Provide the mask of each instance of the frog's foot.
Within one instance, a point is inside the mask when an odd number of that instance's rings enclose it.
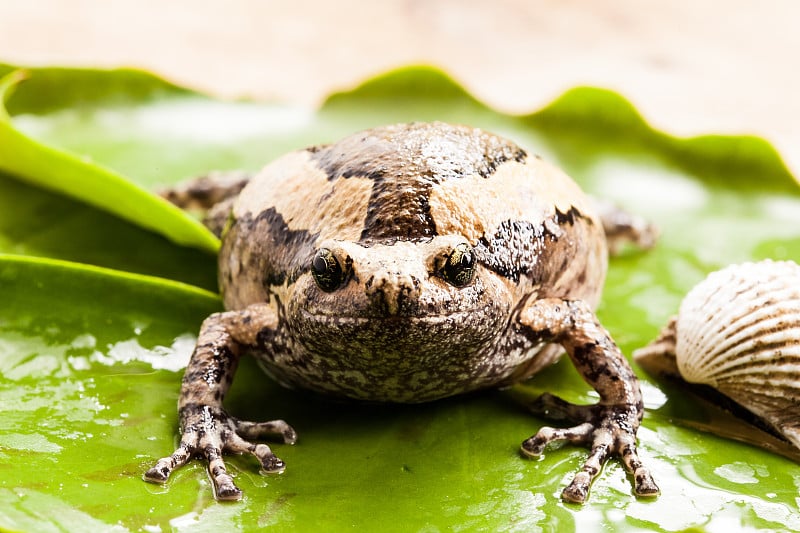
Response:
[[[181,443],[172,455],[159,459],[157,463],[144,474],[144,480],[155,483],[163,483],[167,481],[172,471],[184,465],[194,456],[200,456],[208,460],[208,471],[212,481],[216,498],[220,500],[240,500],[243,492],[234,484],[232,476],[228,474],[222,456],[225,452],[238,454],[249,453],[259,460],[262,472],[271,473],[281,473],[285,468],[285,463],[275,455],[267,445],[261,443],[255,444],[249,441],[266,437],[277,438],[288,444],[294,444],[297,438],[296,433],[286,422],[280,420],[258,423],[239,420],[226,414],[221,408],[189,404],[181,408],[182,432]]]
[[[659,489],[649,471],[639,459],[635,446],[636,432],[639,424],[637,409],[622,405],[591,405],[587,406],[571,404],[549,394],[544,394],[531,405],[531,409],[534,413],[560,420],[569,420],[578,425],[567,428],[542,427],[539,432],[522,443],[521,451],[528,456],[535,457],[542,455],[548,443],[562,441],[589,446],[591,451],[580,472],[576,474],[571,483],[562,491],[562,498],[571,502],[582,503],[586,501],[591,483],[601,469],[603,464],[613,455],[620,457],[627,471],[634,477],[634,492],[637,496],[653,497],[658,495]]]
[[[182,209],[201,212],[203,224],[219,238],[227,223],[234,203],[239,194],[253,176],[249,173],[238,171],[218,171],[186,181],[170,188],[159,191],[160,196]]]
[[[623,210],[609,201],[592,198],[593,205],[601,220],[606,236],[609,251],[610,255],[618,255],[625,243],[629,243],[637,248],[645,250],[652,248],[658,240],[659,231],[656,226],[640,216]]]
[[[197,209],[206,210],[226,199],[235,198],[249,181],[253,175],[246,172],[236,171],[217,171],[182,182],[175,186],[158,191],[159,195],[182,209]]]

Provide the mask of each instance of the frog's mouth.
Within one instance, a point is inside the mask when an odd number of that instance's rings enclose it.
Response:
[[[498,315],[486,313],[484,308],[442,314],[370,317],[313,313],[303,309],[299,314],[299,340],[311,352],[324,354],[328,357],[351,361],[354,366],[372,365],[377,358],[383,361],[407,362],[417,360],[423,365],[430,365],[433,359],[460,357],[493,343],[493,339],[506,328],[500,319],[486,318]]]
[[[461,323],[471,318],[481,316],[487,312],[484,308],[465,310],[442,314],[396,315],[386,315],[354,316],[331,313],[316,313],[301,309],[301,319],[304,323],[315,322],[327,324],[334,327],[345,324],[364,325],[375,322],[383,325],[398,324],[405,322],[415,324],[428,324],[433,325],[452,322]]]
[[[369,401],[414,402],[427,401],[494,385],[505,380],[519,363],[519,357],[497,357],[497,353],[504,353],[503,344],[510,318],[497,310],[480,307],[475,309],[462,309],[447,313],[437,313],[408,316],[359,316],[314,312],[307,309],[293,309],[290,321],[294,357],[307,363],[296,366],[266,365],[269,370],[287,383],[328,393]]]

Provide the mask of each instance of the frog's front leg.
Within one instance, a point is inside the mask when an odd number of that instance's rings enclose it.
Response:
[[[573,405],[551,395],[543,395],[530,407],[538,414],[568,420],[577,425],[567,428],[544,427],[535,435],[523,442],[521,451],[530,456],[540,456],[549,442],[564,441],[591,446],[590,454],[582,469],[564,490],[562,496],[565,500],[581,503],[585,501],[592,481],[608,458],[617,455],[634,478],[634,493],[638,496],[655,496],[660,492],[649,471],[638,458],[635,441],[644,410],[638,381],[627,361],[607,332],[599,323],[589,305],[581,301],[567,301],[559,299],[545,299],[535,301],[522,310],[519,321],[529,328],[532,334],[545,332],[546,340],[560,344],[566,349],[573,363],[582,376],[600,394],[600,401],[594,405]]]
[[[183,377],[179,403],[181,441],[175,452],[170,456],[161,459],[144,474],[144,480],[157,483],[166,482],[173,470],[185,464],[195,455],[208,460],[208,470],[213,483],[216,497],[221,500],[239,500],[242,494],[227,471],[222,458],[223,453],[250,453],[259,460],[262,470],[268,472],[282,472],[285,465],[266,444],[255,444],[249,441],[261,437],[276,437],[292,445],[296,440],[296,432],[282,420],[257,423],[239,420],[227,414],[221,404],[232,381],[240,355],[249,346],[255,346],[257,332],[277,328],[277,318],[273,310],[264,305],[253,305],[241,311],[231,311],[214,314],[203,322],[195,349]]]

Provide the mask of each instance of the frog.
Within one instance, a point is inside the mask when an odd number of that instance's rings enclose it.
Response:
[[[586,502],[592,482],[606,461],[618,456],[631,478],[636,497],[658,496],[659,488],[637,451],[636,440],[644,411],[640,386],[632,368],[595,313],[607,271],[609,243],[623,237],[648,248],[653,241],[652,227],[634,215],[598,207],[566,173],[507,139],[479,128],[438,122],[415,122],[381,126],[352,134],[336,142],[289,152],[254,174],[224,173],[202,177],[164,192],[165,198],[182,207],[204,209],[207,226],[222,238],[217,267],[224,310],[208,317],[202,324],[182,381],[178,405],[181,440],[173,454],[159,459],[143,476],[146,481],[165,484],[173,471],[195,457],[205,460],[217,500],[241,500],[242,494],[224,464],[224,453],[254,455],[264,473],[283,473],[285,464],[263,440],[294,444],[298,433],[285,420],[245,421],[228,414],[222,404],[241,356],[254,356],[268,377],[282,385],[355,401],[407,403],[427,402],[489,388],[506,388],[527,379],[556,362],[565,352],[580,375],[600,396],[595,405],[576,405],[547,392],[528,405],[532,412],[567,423],[567,427],[543,427],[520,445],[523,456],[540,457],[551,443],[567,442],[589,447],[589,457],[560,495],[566,502]]]

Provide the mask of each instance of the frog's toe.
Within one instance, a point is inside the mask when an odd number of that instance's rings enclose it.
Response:
[[[231,453],[237,453],[239,454],[248,453],[257,458],[260,464],[262,473],[282,473],[285,469],[285,463],[273,453],[269,446],[263,443],[255,444],[247,441],[235,433],[227,435],[227,440],[225,446],[225,450]]]
[[[570,403],[558,397],[548,393],[544,393],[531,402],[527,408],[533,413],[547,418],[551,420],[564,420],[576,423],[590,420],[593,415],[593,411],[592,406],[578,405]]]
[[[170,456],[159,459],[156,464],[144,473],[143,480],[153,483],[165,483],[169,478],[173,470],[177,469],[187,463],[191,457],[191,452],[182,442],[176,451]]]
[[[644,497],[655,497],[659,495],[660,490],[649,470],[644,465],[639,458],[635,446],[632,442],[624,445],[620,453],[622,459],[627,471],[633,476],[634,482],[634,492],[637,496]]]
[[[216,444],[208,444],[204,446],[201,444],[202,453],[208,461],[207,469],[213,484],[216,499],[224,501],[235,501],[242,499],[242,491],[234,484],[232,476],[228,474],[222,456],[222,451]]]
[[[236,419],[234,422],[236,427],[236,432],[245,439],[255,440],[263,438],[280,439],[287,444],[295,444],[297,440],[297,432],[288,424],[282,420],[276,420],[264,422],[254,422],[244,421]]]
[[[604,434],[596,438],[591,451],[581,470],[576,474],[571,482],[562,492],[562,498],[567,501],[577,503],[584,503],[588,495],[591,484],[594,479],[600,471],[603,465],[609,456],[613,441]]]
[[[242,491],[230,480],[227,480],[219,485],[215,485],[215,496],[217,500],[224,501],[238,501],[242,499],[243,495]]]
[[[561,428],[543,427],[533,436],[525,440],[521,446],[521,451],[526,455],[530,457],[538,457],[543,453],[548,444],[555,442],[566,441],[575,444],[580,444],[585,442],[590,439],[594,428],[590,423],[586,423],[570,428]]]

